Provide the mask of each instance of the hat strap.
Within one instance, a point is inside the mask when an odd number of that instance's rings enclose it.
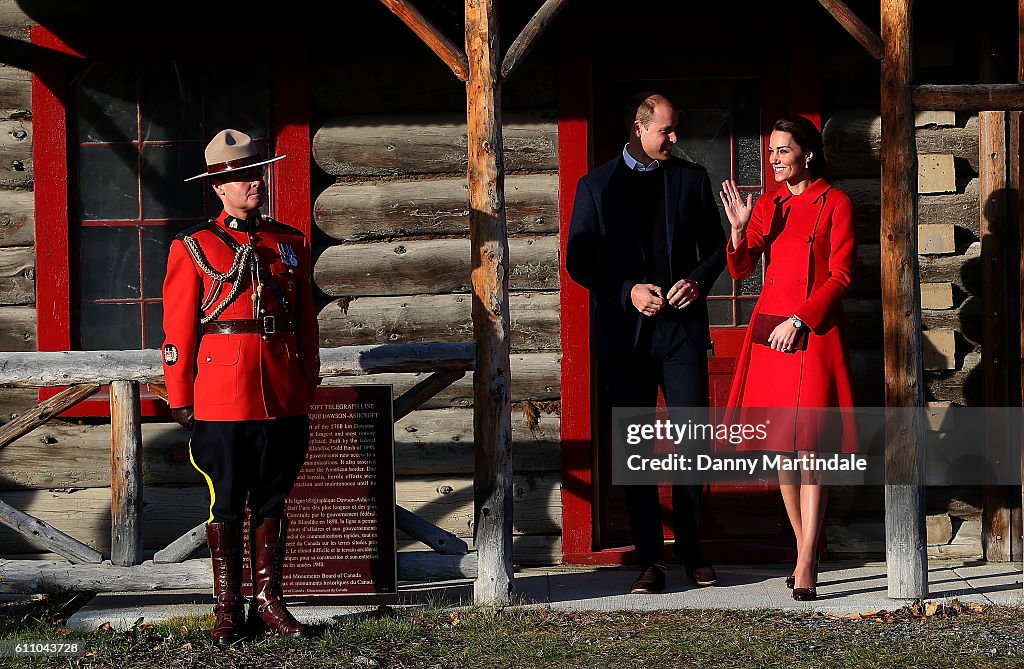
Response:
[[[208,174],[214,174],[235,169],[242,168],[261,161],[259,155],[254,155],[228,161],[208,165]]]

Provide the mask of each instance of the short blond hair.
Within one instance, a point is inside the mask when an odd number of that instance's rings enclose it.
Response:
[[[638,122],[646,128],[648,127],[653,117],[655,110],[660,104],[675,109],[675,105],[665,96],[659,93],[644,93],[631,99],[627,112],[627,120],[630,127],[634,122]]]

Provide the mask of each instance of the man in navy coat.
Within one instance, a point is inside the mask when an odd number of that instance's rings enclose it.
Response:
[[[630,105],[629,139],[621,154],[583,177],[577,186],[566,253],[566,268],[571,278],[591,291],[591,351],[597,367],[600,433],[610,434],[612,407],[655,407],[659,386],[669,407],[703,407],[708,405],[707,352],[710,342],[706,296],[725,265],[725,236],[706,169],[673,156],[678,116],[672,103],[662,95],[651,94]],[[624,489],[630,527],[642,571],[631,592],[656,593],[664,589],[663,536],[657,485],[626,485]],[[717,575],[699,550],[698,539],[700,487],[676,485],[673,489],[676,558],[683,563],[688,579],[696,585],[712,585]]]

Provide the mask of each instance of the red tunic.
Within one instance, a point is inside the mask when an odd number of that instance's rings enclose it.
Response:
[[[270,273],[289,304],[289,314],[296,322],[296,333],[201,334],[200,316],[210,313],[232,289],[232,283],[225,282],[206,310],[199,309],[210,293],[214,280],[201,269],[181,238],[172,241],[163,289],[164,321],[164,373],[171,408],[193,405],[196,419],[210,421],[260,420],[306,414],[319,378],[319,336],[310,278],[310,247],[304,235],[297,230],[265,218],[251,232],[252,241],[264,270]],[[275,315],[279,330],[287,330],[285,310],[281,300],[265,281],[259,305],[263,312],[254,314],[254,287],[250,276],[246,276],[239,296],[215,320],[248,320]],[[236,253],[208,227],[191,233],[211,266],[221,274],[230,268]],[[247,244],[251,233],[225,226],[225,212],[210,226],[218,226],[240,244]]]
[[[753,274],[760,256],[764,256],[764,284],[750,322],[760,313],[784,316],[797,315],[809,330],[807,350],[787,354],[752,342],[753,327],[747,329],[728,403],[728,407],[853,407],[854,403],[843,313],[841,302],[850,284],[856,251],[854,215],[850,198],[823,179],[817,179],[800,195],[791,195],[787,188],[761,197],[755,205],[744,242],[735,249],[729,241],[726,254],[730,273],[737,281]],[[813,430],[797,429],[796,439],[774,440],[773,450],[821,450],[850,452],[856,450],[856,431],[847,426],[840,443],[820,443]]]

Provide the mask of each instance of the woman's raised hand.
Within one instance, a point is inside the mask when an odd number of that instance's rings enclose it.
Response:
[[[748,194],[745,202],[734,181],[728,180],[722,183],[722,190],[720,194],[726,213],[734,234],[742,238],[752,213],[752,194]]]

